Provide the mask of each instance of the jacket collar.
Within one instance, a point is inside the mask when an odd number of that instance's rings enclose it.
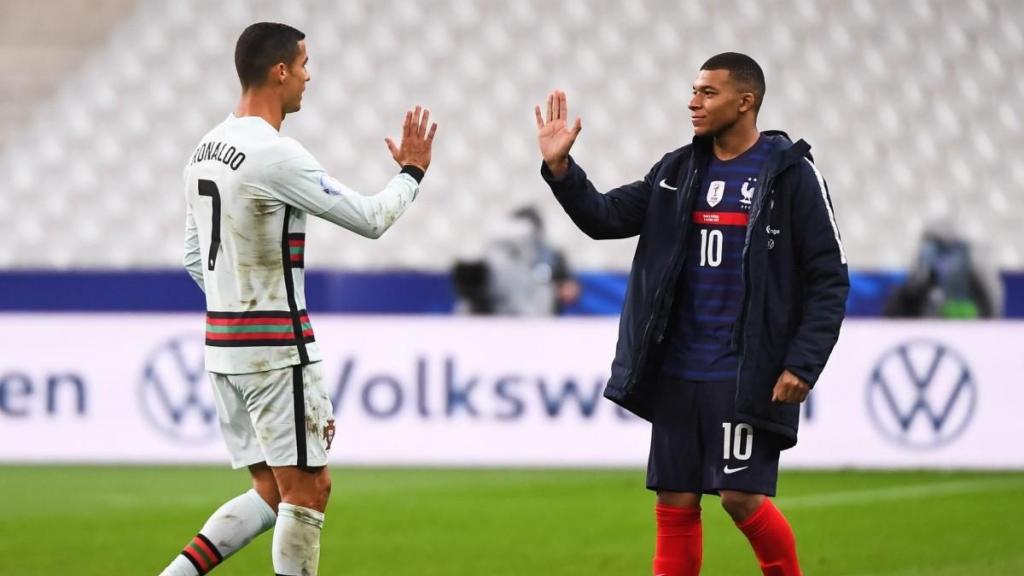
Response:
[[[810,153],[810,145],[802,139],[794,143],[785,131],[777,130],[765,130],[761,134],[767,137],[773,148],[769,161],[770,166],[768,172],[773,177],[777,176],[790,167],[805,157],[813,161],[813,157]],[[694,152],[698,159],[703,160],[709,159],[712,153],[713,138],[706,136],[694,136],[692,142]]]
[[[769,130],[762,133],[770,139],[774,146],[773,153],[771,157],[770,173],[772,177],[777,176],[790,167],[806,158],[813,160],[810,150],[811,146],[803,139],[794,143],[784,131]]]

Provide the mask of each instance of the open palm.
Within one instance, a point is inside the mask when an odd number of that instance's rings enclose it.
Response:
[[[568,168],[568,158],[569,152],[581,129],[581,121],[578,117],[570,128],[567,121],[568,115],[567,98],[564,92],[557,90],[548,95],[546,121],[539,106],[534,107],[538,132],[538,143],[544,161],[555,176],[561,176]]]

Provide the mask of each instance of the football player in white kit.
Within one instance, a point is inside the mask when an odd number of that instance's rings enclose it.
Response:
[[[223,435],[234,468],[249,467],[254,488],[221,506],[164,571],[163,576],[204,575],[265,530],[274,528],[272,559],[277,576],[317,575],[320,533],[330,489],[326,458],[334,433],[333,407],[321,383],[321,355],[305,307],[303,267],[306,217],[309,213],[366,237],[378,238],[398,219],[417,195],[419,183],[429,166],[436,124],[430,124],[428,111],[417,107],[406,114],[401,142],[385,141],[400,170],[376,196],[362,196],[338,182],[296,141],[278,134],[285,115],[298,111],[309,76],[304,33],[283,24],[257,23],[244,30],[236,45],[235,62],[243,92],[236,111],[202,138],[184,169],[187,210],[184,265],[206,295],[206,365],[213,386]]]

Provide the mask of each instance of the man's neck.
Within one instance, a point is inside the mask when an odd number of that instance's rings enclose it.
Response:
[[[279,132],[284,118],[284,113],[280,104],[277,100],[254,90],[252,91],[244,92],[234,113],[236,117],[250,117],[255,116],[263,119]]]
[[[715,156],[720,160],[731,160],[741,155],[755,145],[760,138],[760,134],[755,125],[747,126],[736,126],[715,137],[713,141],[713,151]]]

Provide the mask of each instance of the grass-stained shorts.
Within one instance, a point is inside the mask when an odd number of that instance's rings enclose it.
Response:
[[[328,452],[334,435],[334,418],[332,404],[323,386],[321,362],[291,366],[263,372],[244,374],[226,374],[210,373],[222,434],[235,469],[262,462],[274,467],[286,466],[317,467],[326,465]]]

